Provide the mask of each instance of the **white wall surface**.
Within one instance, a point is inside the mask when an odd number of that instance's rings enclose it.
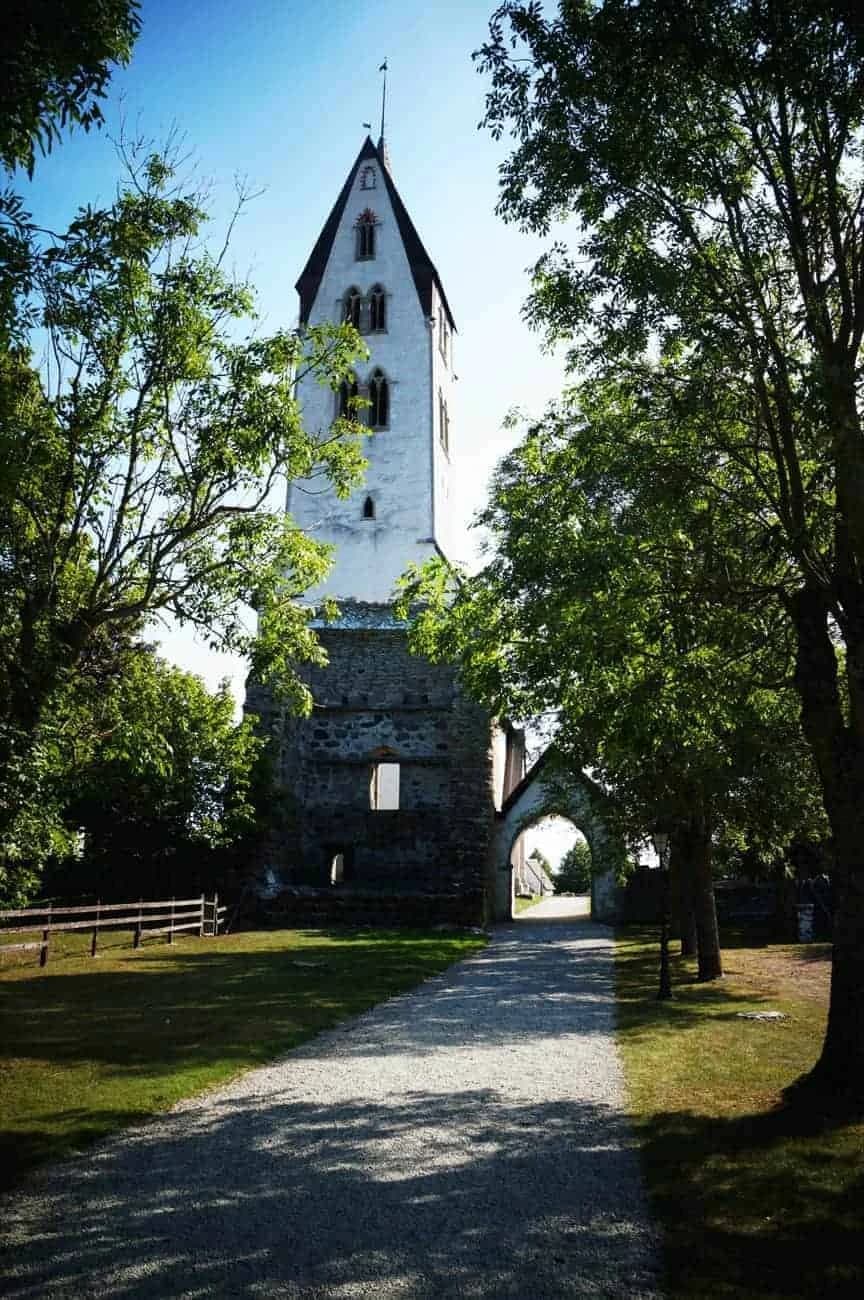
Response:
[[[382,284],[387,294],[387,333],[366,334],[371,359],[358,368],[358,380],[364,384],[377,366],[384,371],[390,387],[390,427],[372,434],[365,449],[369,464],[365,484],[345,502],[315,484],[294,484],[288,492],[288,509],[301,527],[336,547],[335,565],[325,585],[310,593],[310,600],[325,595],[371,602],[390,600],[395,583],[410,562],[421,562],[435,554],[433,538],[442,546],[449,498],[449,462],[439,444],[437,424],[438,387],[451,389],[452,366],[446,366],[437,346],[436,329],[425,317],[377,160],[375,189],[360,189],[363,166],[357,172],[310,315],[310,324],[339,319],[345,291],[355,285],[365,296],[374,284]],[[307,376],[297,389],[307,428],[325,431],[335,416],[335,395]],[[355,259],[355,224],[360,213],[370,207],[376,215],[376,256],[370,260]],[[372,520],[362,518],[366,495],[373,497],[376,517]],[[451,413],[451,438],[456,434]],[[433,521],[433,482],[436,490]]]

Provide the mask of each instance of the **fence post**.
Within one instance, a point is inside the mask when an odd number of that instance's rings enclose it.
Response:
[[[51,918],[53,905],[49,904],[47,910],[47,926],[42,932],[42,937],[43,945],[40,951],[39,965],[44,968],[48,960],[48,946],[50,938]]]
[[[218,915],[218,892],[214,892],[213,907],[213,937],[218,937],[219,918]]]
[[[101,900],[97,900],[95,911],[96,911],[96,923],[92,933],[91,946],[90,957],[95,957],[97,949],[97,939],[100,916],[100,912]]]
[[[200,907],[201,905],[200,919],[199,938],[203,938],[205,933],[205,894],[202,892]]]
[[[175,933],[174,929],[175,917],[175,898],[172,896],[170,907],[169,938],[169,944],[174,944],[175,940]]]

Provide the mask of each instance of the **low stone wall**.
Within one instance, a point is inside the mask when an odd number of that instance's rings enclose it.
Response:
[[[378,926],[386,928],[426,928],[442,925],[461,927],[475,927],[483,924],[484,901],[481,893],[453,894],[387,894],[375,892],[326,890],[300,893],[286,891],[267,905],[267,920],[293,927],[360,926]]]

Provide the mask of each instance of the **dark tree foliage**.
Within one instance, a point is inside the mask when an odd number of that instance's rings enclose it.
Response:
[[[92,894],[104,901],[194,895],[221,886],[227,854],[251,833],[254,823],[251,788],[263,741],[255,735],[251,719],[235,724],[233,699],[227,685],[211,694],[199,678],[161,661],[145,646],[127,648],[120,673],[91,704],[77,731],[78,753],[58,784],[65,821],[79,833],[72,839],[76,850],[46,880],[47,891],[64,895]]]
[[[587,894],[591,887],[592,862],[590,848],[584,840],[578,840],[567,852],[562,859],[557,872],[552,877],[556,894]]]
[[[724,507],[750,545],[758,581],[728,584],[727,604],[757,603],[771,571],[769,600],[779,600],[795,639],[795,680],[804,732],[812,751],[837,852],[835,945],[829,1025],[814,1081],[864,1100],[864,549],[864,430],[860,394],[864,307],[864,19],[859,4],[820,0],[568,0],[556,13],[535,3],[507,3],[497,11],[479,61],[491,78],[486,123],[496,135],[510,131],[517,142],[502,171],[501,211],[528,229],[546,233],[557,217],[572,216],[579,247],[556,246],[540,263],[530,313],[553,337],[572,339],[574,363],[638,376],[646,409],[656,402],[696,420],[715,461],[699,486]]]
[[[37,148],[46,154],[68,125],[79,125],[87,129],[104,121],[100,101],[104,98],[113,63],[127,63],[140,29],[139,0],[7,0],[0,8],[0,163],[10,172],[21,165],[32,175]]]

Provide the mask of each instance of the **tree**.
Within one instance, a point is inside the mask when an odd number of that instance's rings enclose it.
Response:
[[[41,242],[35,230],[26,230],[28,292],[15,293],[8,336],[29,335],[45,352],[40,366],[23,345],[9,347],[0,361],[0,861],[24,864],[33,850],[32,827],[40,806],[39,753],[50,737],[57,700],[101,639],[126,638],[154,619],[169,615],[204,632],[211,646],[249,656],[254,673],[295,709],[309,708],[308,694],[291,667],[300,659],[321,661],[323,653],[296,597],[321,580],[330,564],[330,550],[305,536],[283,512],[277,490],[285,480],[327,479],[346,495],[362,474],[364,429],[353,412],[325,429],[305,431],[294,392],[296,378],[310,370],[335,391],[365,347],[349,325],[257,336],[249,328],[255,299],[248,285],[232,280],[202,242],[206,218],[199,195],[178,187],[166,159],[131,155],[128,179],[109,208],[83,210],[62,237]]]
[[[518,142],[502,171],[501,211],[527,228],[544,232],[559,213],[574,213],[582,232],[577,253],[558,246],[539,265],[530,315],[557,337],[576,337],[573,360],[600,369],[610,364],[640,377],[647,402],[699,409],[704,440],[715,458],[706,491],[729,510],[757,559],[775,558],[784,570],[770,595],[781,602],[795,638],[795,681],[804,732],[813,754],[837,853],[835,946],[829,1024],[814,1083],[864,1098],[864,867],[860,853],[864,829],[864,449],[859,390],[860,353],[864,329],[864,176],[860,165],[864,124],[864,28],[854,5],[813,0],[784,0],[772,5],[733,0],[609,0],[599,5],[582,0],[546,18],[538,5],[507,3],[496,12],[479,64],[492,75],[486,121],[495,135],[513,129]],[[753,598],[756,584],[742,583],[729,599]]]
[[[9,0],[0,13],[0,165],[10,174],[22,165],[32,178],[37,144],[45,154],[68,124],[76,124],[88,129],[103,122],[100,100],[104,97],[112,63],[127,63],[140,29],[139,0]],[[33,268],[30,252],[31,220],[19,195],[9,188],[0,191],[0,347],[8,346],[17,325],[16,343],[26,331],[21,320],[16,320],[15,304],[31,292]]]
[[[0,162],[9,172],[21,165],[32,176],[36,146],[47,153],[69,123],[89,128],[103,123],[100,101],[104,97],[112,63],[127,63],[141,27],[137,0],[8,0],[0,12]]]
[[[61,792],[66,823],[85,835],[78,861],[67,858],[62,870],[54,873],[49,886],[62,892],[90,892],[104,900],[195,893],[215,888],[222,869],[224,852],[250,832],[255,818],[249,796],[255,765],[264,742],[255,733],[252,719],[235,724],[233,699],[227,684],[211,695],[198,677],[166,663],[145,646],[134,646],[127,653],[122,674],[92,707],[87,735],[79,728],[79,751],[67,768]]]
[[[785,754],[799,740],[791,688],[791,644],[783,634],[782,611],[731,609],[705,598],[716,578],[716,555],[692,539],[723,531],[685,481],[645,476],[641,453],[652,456],[657,428],[634,409],[626,390],[607,381],[583,385],[535,424],[495,474],[489,505],[480,520],[489,532],[491,557],[479,574],[455,575],[443,561],[434,562],[407,584],[408,600],[419,600],[412,632],[413,644],[432,657],[457,657],[467,687],[492,709],[515,717],[554,711],[559,719],[555,745],[577,772],[587,766],[613,796],[624,829],[637,838],[656,826],[672,832],[677,877],[684,882],[696,919],[700,979],[714,979],[722,972],[713,889],[712,852],[718,826],[769,753]],[[793,822],[798,806],[794,799],[775,814]]]
[[[539,848],[535,848],[529,856],[529,860],[533,862],[539,870],[547,875],[551,875],[551,866],[548,860]]]
[[[557,871],[553,876],[555,894],[569,893],[580,894],[589,893],[591,886],[592,862],[590,849],[585,840],[580,839],[564,854]]]

